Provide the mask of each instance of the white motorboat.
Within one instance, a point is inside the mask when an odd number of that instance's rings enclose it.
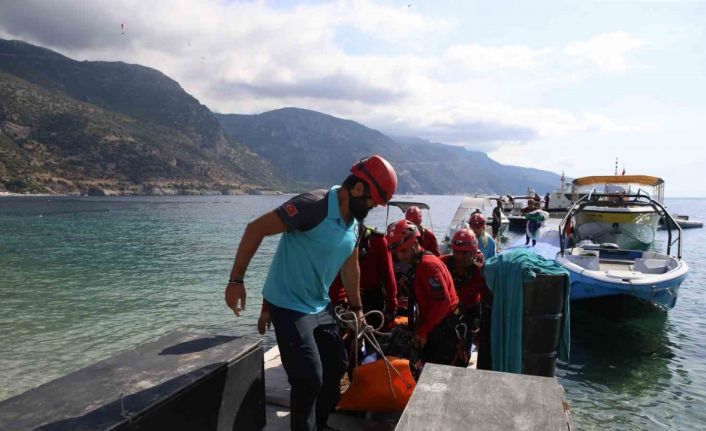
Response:
[[[577,300],[593,298],[614,297],[621,295],[630,297],[668,309],[674,307],[680,286],[687,276],[689,268],[686,262],[681,259],[682,249],[682,229],[660,203],[651,199],[651,205],[655,211],[662,214],[669,222],[668,236],[666,244],[666,253],[650,251],[623,249],[612,243],[591,243],[588,239],[575,244],[575,238],[567,238],[571,221],[581,219],[581,213],[592,210],[595,206],[593,200],[595,196],[587,195],[574,204],[559,226],[559,251],[554,259],[571,273],[571,300]],[[672,255],[672,246],[677,243],[676,253]],[[607,212],[608,216],[614,217],[615,213]],[[625,218],[636,213],[625,213]]]
[[[446,235],[440,245],[441,254],[450,253],[449,243],[455,232],[460,229],[469,227],[468,222],[471,214],[478,211],[482,213],[486,219],[486,230],[492,237],[492,228],[491,226],[493,209],[497,206],[497,198],[483,197],[472,197],[468,196],[463,198],[451,221]],[[499,230],[498,237],[502,238],[509,227],[510,221],[503,211],[501,214],[501,225]]]
[[[571,221],[573,225],[573,242],[577,243],[586,240],[596,243],[612,243],[623,249],[634,250],[632,249],[646,250],[653,242],[660,219],[663,215],[663,201],[664,181],[660,178],[643,175],[614,175],[612,176],[589,176],[575,179],[572,184],[572,195],[574,203],[581,201],[581,211],[575,212]],[[580,196],[586,194],[587,199],[581,199]],[[652,188],[647,192],[645,188]]]
[[[566,213],[572,204],[571,183],[566,181],[563,173],[562,173],[560,186],[549,194],[549,205],[546,204],[546,196],[543,198],[542,209],[550,213]]]

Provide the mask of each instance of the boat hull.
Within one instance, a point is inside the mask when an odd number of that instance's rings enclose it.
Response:
[[[623,286],[598,280],[576,273],[570,271],[571,283],[571,300],[578,300],[592,298],[605,297],[617,295],[627,295],[656,305],[661,308],[671,309],[675,306],[680,286],[686,277],[686,275],[664,282],[653,285],[633,286]]]
[[[670,309],[675,306],[680,286],[686,278],[688,273],[688,265],[680,260],[678,268],[656,277],[635,275],[635,277],[618,278],[609,276],[604,271],[594,271],[585,269],[568,261],[564,258],[557,256],[556,261],[569,271],[571,280],[571,300],[577,300],[625,295],[633,297],[641,301],[651,303],[660,308]]]

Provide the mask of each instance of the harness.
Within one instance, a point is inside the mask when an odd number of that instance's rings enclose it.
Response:
[[[361,223],[358,235],[358,242],[359,258],[365,257],[370,249],[370,239],[374,236],[383,236],[383,234],[374,228],[365,226]]]
[[[477,269],[474,265],[470,265],[470,271],[467,271],[465,275],[461,275],[457,273],[456,269],[454,264],[447,266],[452,276],[454,282],[454,286],[457,292],[459,290],[458,286],[472,279]]]

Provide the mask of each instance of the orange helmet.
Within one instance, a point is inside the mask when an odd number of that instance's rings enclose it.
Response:
[[[453,251],[468,251],[473,252],[478,249],[478,241],[474,233],[469,229],[462,229],[457,231],[454,235],[451,243],[451,247]]]
[[[480,227],[485,226],[486,222],[486,218],[485,217],[482,213],[478,212],[474,212],[470,217],[469,221],[469,225],[472,227]]]
[[[396,190],[397,186],[397,177],[394,169],[389,162],[382,157],[377,155],[373,155],[353,164],[350,171],[352,175],[366,183],[371,193],[372,199],[375,205],[385,206],[392,197]]]
[[[402,219],[392,224],[388,227],[386,238],[388,243],[388,248],[393,252],[403,250],[412,246],[416,242],[418,237],[420,237],[420,233],[415,224],[407,220]]]
[[[412,206],[407,209],[407,210],[405,214],[405,219],[417,225],[421,225],[422,221],[422,213],[420,209],[416,206]]]

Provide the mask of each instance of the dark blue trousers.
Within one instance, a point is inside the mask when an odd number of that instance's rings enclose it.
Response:
[[[291,385],[290,402],[291,430],[299,430],[314,431],[325,426],[329,415],[340,399],[340,381],[347,367],[347,356],[331,306],[316,314],[306,314],[270,304],[270,312],[283,365]]]

